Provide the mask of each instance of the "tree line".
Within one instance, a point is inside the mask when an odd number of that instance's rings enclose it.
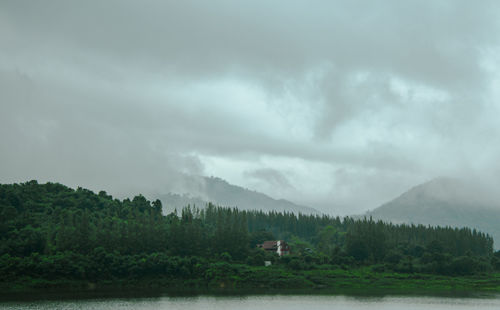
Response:
[[[250,266],[263,266],[265,259],[290,270],[304,270],[318,268],[333,269],[337,268],[348,269],[369,266],[374,270],[452,275],[466,275],[500,270],[500,252],[493,252],[493,239],[488,235],[473,229],[385,223],[367,218],[360,219],[315,215],[241,210],[209,204],[200,210],[192,205],[164,216],[160,200],[149,201],[142,195],[123,200],[115,199],[103,191],[97,193],[81,188],[73,189],[57,183],[40,184],[34,180],[27,183],[0,185],[0,280],[5,281],[24,276],[47,278],[65,278],[89,280],[102,278],[153,275],[189,278],[199,276],[202,269],[204,276],[216,273],[210,267],[222,262]],[[291,246],[291,255],[280,258],[275,254],[259,249],[255,246],[263,241],[285,239]]]

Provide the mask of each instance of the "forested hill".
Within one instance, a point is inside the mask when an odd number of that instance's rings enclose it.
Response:
[[[288,212],[308,214],[320,214],[319,211],[313,208],[297,204],[284,199],[275,199],[262,193],[231,184],[221,178],[211,177],[197,177],[191,176],[189,182],[185,182],[182,194],[177,192],[158,195],[155,196],[163,202],[164,208],[167,212],[171,212],[175,209],[179,210],[188,205],[195,205],[200,208],[204,208],[209,202],[219,205],[229,207],[236,207],[241,210],[255,210],[283,212]]]
[[[491,194],[480,188],[456,179],[446,178],[438,178],[414,187],[398,197],[367,213],[366,216],[372,216],[374,219],[388,221],[395,223],[411,223],[428,225],[460,227],[468,227],[482,231],[491,235],[496,241],[500,239],[500,204],[498,199],[493,199]],[[495,243],[495,247],[500,249],[500,244]]]
[[[161,201],[150,202],[140,195],[131,199],[117,200],[102,191],[97,194],[81,188],[75,190],[56,183],[38,184],[35,180],[22,184],[0,185],[0,282],[7,283],[26,276],[47,279],[70,279],[90,281],[150,276],[190,279],[200,277],[201,281],[211,281],[216,274],[222,276],[238,271],[217,264],[221,261],[249,266],[261,266],[266,259],[293,270],[307,270],[317,268],[336,269],[341,267],[345,269],[376,265],[383,270],[447,274],[467,274],[492,271],[500,266],[492,250],[493,239],[486,235],[466,228],[461,229],[387,224],[368,219],[358,220],[346,218],[274,212],[248,211],[217,207],[211,204],[201,211],[185,208],[178,214],[163,215]],[[293,255],[280,259],[271,253],[256,248],[256,243],[283,238],[291,244]]]

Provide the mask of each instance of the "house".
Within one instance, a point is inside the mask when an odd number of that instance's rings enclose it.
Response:
[[[264,241],[264,243],[260,244],[257,245],[257,247],[261,248],[267,251],[271,251],[276,252],[279,256],[286,255],[290,254],[290,246],[283,240],[277,240],[275,241]]]

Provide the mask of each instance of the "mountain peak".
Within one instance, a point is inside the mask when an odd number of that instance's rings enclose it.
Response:
[[[262,193],[231,184],[222,178],[210,176],[212,177],[197,177],[197,182],[185,182],[185,184],[193,186],[185,186],[182,192],[171,191],[167,194],[157,195],[157,198],[161,200],[163,204],[168,210],[176,208],[178,209],[188,205],[195,205],[199,207],[203,207],[209,202],[219,205],[229,207],[235,207],[246,210],[281,211],[309,214],[320,214],[320,212],[312,208],[296,204],[284,199],[275,199],[263,193]]]
[[[451,199],[460,193],[464,186],[460,180],[454,178],[444,177],[439,177],[418,185],[412,188],[395,199],[405,198],[416,199],[430,199],[447,200]]]
[[[411,188],[406,192],[366,214],[374,218],[397,223],[410,223],[439,226],[468,227],[478,229],[500,239],[500,230],[497,224],[500,220],[500,206],[496,194],[488,191],[478,183],[445,177],[439,177]]]

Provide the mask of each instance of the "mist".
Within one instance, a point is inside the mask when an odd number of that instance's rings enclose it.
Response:
[[[82,1],[1,1],[0,14],[0,182],[49,181],[107,191],[119,197],[189,191],[207,176],[217,176],[234,184],[312,207],[329,214],[358,214],[382,204],[419,183],[441,176],[462,179],[482,189],[480,196],[495,199],[500,180],[500,103],[499,3],[495,1],[386,1],[382,2],[362,1],[254,1],[247,3],[228,1]]]

